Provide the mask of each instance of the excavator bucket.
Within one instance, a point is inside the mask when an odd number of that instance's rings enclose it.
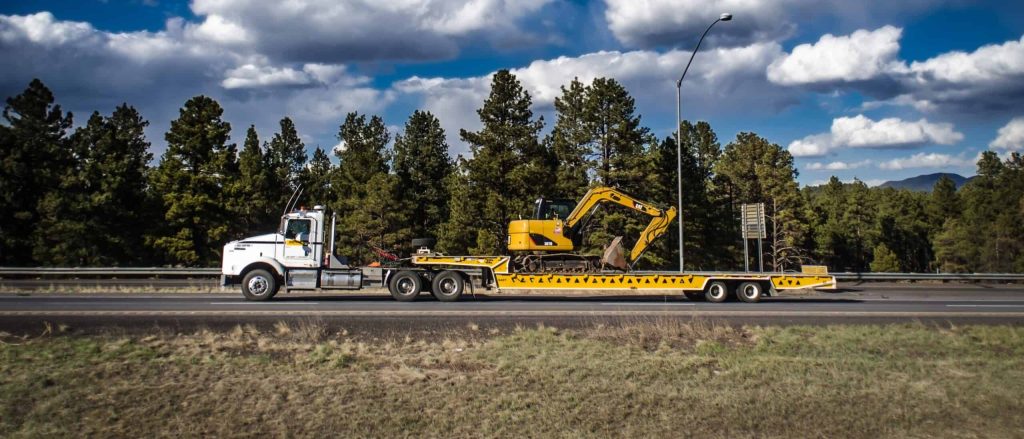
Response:
[[[602,267],[610,266],[623,271],[628,271],[628,266],[625,260],[625,250],[622,244],[623,237],[617,235],[606,248],[601,259],[601,263]]]

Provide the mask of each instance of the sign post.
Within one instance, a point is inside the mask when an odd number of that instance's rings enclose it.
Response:
[[[744,263],[745,271],[749,271],[749,260],[748,239],[757,239],[758,263],[758,271],[763,273],[763,246],[762,241],[766,238],[765,215],[764,203],[758,203],[754,204],[741,204],[741,224],[742,236],[744,243]]]

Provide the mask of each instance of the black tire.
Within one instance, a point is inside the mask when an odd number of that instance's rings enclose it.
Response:
[[[713,281],[708,284],[705,290],[704,294],[707,301],[713,303],[722,303],[729,299],[729,289],[724,281]]]
[[[684,292],[685,297],[691,301],[705,301],[706,299],[704,292],[690,291]]]
[[[279,287],[279,283],[277,278],[266,270],[262,269],[256,269],[249,272],[244,276],[241,287],[243,295],[247,301],[266,301],[271,299],[277,292]]]
[[[765,294],[764,287],[761,283],[755,282],[744,282],[739,285],[736,292],[737,297],[742,301],[748,303],[755,303],[760,301]]]
[[[465,289],[465,280],[460,272],[450,270],[446,270],[435,276],[432,282],[432,294],[438,300],[444,302],[453,302],[459,300]]]
[[[401,302],[410,302],[416,300],[418,296],[423,289],[423,282],[420,276],[415,271],[400,271],[391,276],[388,285],[389,291],[394,299]]]

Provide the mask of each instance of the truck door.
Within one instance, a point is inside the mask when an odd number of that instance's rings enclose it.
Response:
[[[288,220],[285,230],[285,236],[283,253],[285,265],[296,267],[315,267],[318,261],[315,248],[319,241],[318,237],[313,235],[317,229],[314,224],[315,220],[311,218],[293,218]]]

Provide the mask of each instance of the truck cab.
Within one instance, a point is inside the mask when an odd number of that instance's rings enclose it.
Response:
[[[327,227],[323,206],[314,206],[313,210],[299,209],[283,215],[277,232],[250,237],[230,242],[224,246],[221,281],[222,286],[240,285],[244,296],[250,300],[270,300],[282,287],[287,290],[348,289],[359,289],[362,284],[362,271],[349,266],[334,255],[334,232],[336,219],[332,214],[330,228]]]

